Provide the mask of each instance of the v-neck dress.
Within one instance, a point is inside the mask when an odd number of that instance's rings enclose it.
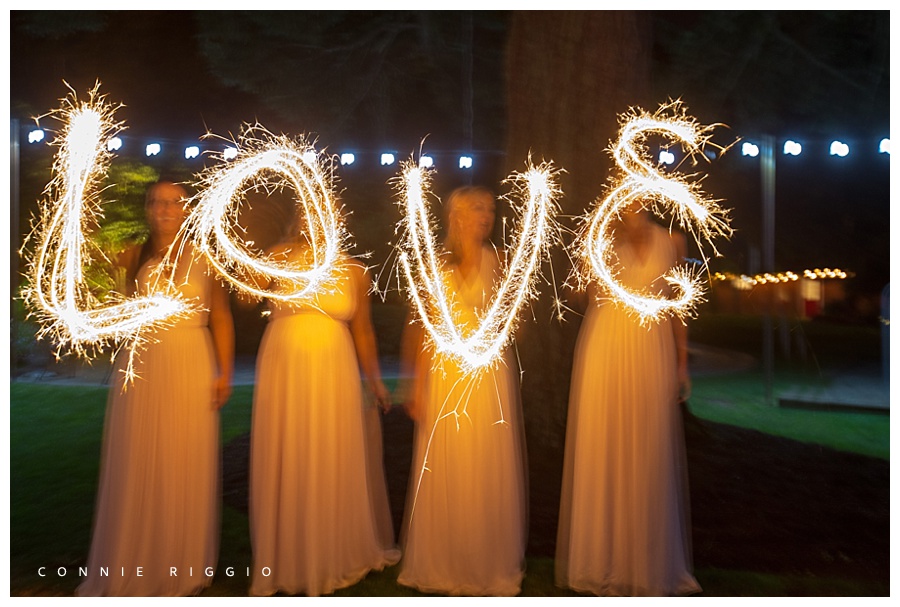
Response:
[[[185,299],[196,302],[199,309],[168,327],[149,334],[136,366],[139,377],[126,387],[123,371],[130,353],[122,351],[117,358],[114,379],[109,391],[104,427],[99,483],[91,544],[87,565],[87,575],[75,592],[80,596],[180,596],[197,594],[210,585],[217,562],[219,531],[219,411],[213,406],[214,382],[217,372],[212,338],[208,323],[213,274],[204,260],[186,255],[178,264],[178,290]],[[152,271],[157,265],[153,259],[141,268],[137,278],[139,294],[152,293]]]
[[[557,584],[597,595],[682,595],[701,591],[692,573],[689,507],[683,428],[679,410],[675,339],[670,319],[644,326],[622,306],[592,297],[578,337],[571,384],[556,564]],[[667,294],[667,285],[661,276],[676,264],[677,252],[669,232],[653,224],[650,237],[640,254],[621,243],[616,249],[620,271],[617,278],[625,286],[655,294]]]
[[[524,440],[516,373],[510,356],[506,356],[495,366],[475,375],[466,374],[452,359],[436,354],[424,379],[424,419],[417,425],[404,526],[404,546],[398,582],[425,592],[461,596],[512,596],[519,593],[523,575],[526,528]],[[479,271],[465,278],[455,269],[448,272],[444,281],[464,332],[474,330],[481,314],[490,304],[500,269],[494,251],[484,248]]]

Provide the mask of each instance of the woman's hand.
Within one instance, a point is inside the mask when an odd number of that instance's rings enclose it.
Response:
[[[422,411],[420,401],[417,397],[417,381],[412,378],[404,378],[399,382],[395,400],[402,403],[404,409],[409,418],[418,424]]]
[[[385,386],[382,381],[378,381],[373,383],[375,385],[370,384],[370,388],[372,391],[377,406],[385,413],[390,411],[392,404],[391,395]]]
[[[214,382],[213,395],[213,405],[216,410],[221,409],[227,402],[232,392],[231,377],[223,374],[219,374]]]
[[[678,382],[678,400],[681,402],[686,402],[690,397],[692,388],[690,374],[689,375],[687,364],[678,364],[677,376]]]
[[[421,407],[419,403],[414,399],[410,398],[405,400],[403,404],[404,408],[407,414],[413,422],[418,423],[421,421]]]

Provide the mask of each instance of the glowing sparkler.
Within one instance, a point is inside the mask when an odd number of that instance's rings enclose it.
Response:
[[[56,345],[56,356],[67,350],[86,358],[90,351],[121,342],[128,345],[130,352],[126,375],[129,380],[134,377],[134,355],[143,335],[150,329],[162,327],[193,308],[176,293],[170,277],[157,273],[151,295],[129,298],[113,293],[110,303],[101,303],[89,290],[84,277],[84,264],[90,257],[90,247],[84,231],[102,215],[98,194],[100,182],[107,171],[111,157],[105,142],[123,126],[113,120],[114,110],[99,93],[97,85],[86,103],[78,103],[73,93],[64,100],[61,108],[52,113],[63,125],[52,145],[59,145],[52,171],[53,176],[45,191],[45,197],[40,206],[40,216],[29,237],[35,239],[34,255],[28,262],[29,285],[23,290],[24,298],[41,325],[37,338],[50,337]]]
[[[716,125],[703,127],[686,115],[679,100],[662,106],[654,115],[636,109],[620,117],[621,127],[619,138],[611,150],[617,164],[625,174],[595,206],[585,219],[580,242],[581,267],[577,268],[575,278],[578,287],[583,288],[593,279],[598,281],[610,298],[637,314],[642,322],[658,321],[669,314],[682,318],[691,314],[696,304],[701,300],[703,289],[699,275],[706,266],[706,256],[700,270],[676,267],[662,278],[673,287],[673,298],[660,297],[630,289],[618,282],[614,261],[612,225],[620,212],[635,203],[662,217],[664,208],[668,208],[681,228],[691,234],[702,251],[701,239],[712,246],[713,252],[718,254],[712,242],[714,236],[731,234],[726,212],[713,200],[702,194],[698,181],[690,181],[678,174],[663,175],[654,167],[644,144],[650,134],[662,135],[681,143],[692,160],[703,152]]]
[[[536,294],[535,284],[542,258],[557,235],[557,228],[553,218],[556,210],[555,199],[559,192],[549,165],[528,168],[525,173],[515,174],[506,181],[513,185],[513,193],[508,199],[520,217],[518,230],[512,237],[512,253],[490,306],[480,317],[476,328],[465,335],[456,320],[452,302],[445,289],[444,268],[440,260],[425,199],[430,180],[430,172],[409,162],[404,168],[400,185],[401,203],[405,213],[400,225],[405,231],[399,258],[408,286],[409,296],[438,353],[451,358],[467,373],[472,373],[497,361],[509,341],[521,306]],[[515,196],[527,199],[521,209],[514,201]]]
[[[201,177],[202,192],[197,196],[198,202],[184,224],[185,240],[190,240],[207,258],[217,271],[237,289],[256,296],[284,301],[294,301],[312,298],[333,279],[335,263],[346,248],[347,235],[320,157],[312,146],[302,140],[294,141],[285,136],[276,137],[259,126],[247,130],[240,139],[238,157],[234,162],[209,169]],[[308,254],[308,263],[259,255],[251,251],[236,230],[236,221],[245,193],[255,187],[275,188],[287,183],[299,198],[298,210],[302,209],[305,220],[305,249]],[[273,280],[278,284],[278,290],[267,288]],[[254,135],[259,130],[260,138]]]
[[[441,404],[426,442],[410,514],[410,522],[414,516],[419,490],[429,466],[429,456],[438,424],[450,417],[455,419],[459,429],[459,418],[467,415],[468,395],[484,377],[483,371],[502,361],[502,353],[511,338],[519,312],[524,303],[537,294],[535,286],[543,256],[559,236],[554,217],[557,209],[556,198],[560,193],[549,163],[535,168],[529,164],[525,173],[516,173],[505,181],[512,185],[512,192],[506,198],[519,217],[518,226],[506,251],[503,275],[489,307],[479,315],[477,324],[464,332],[455,312],[453,298],[446,291],[445,268],[440,259],[425,196],[430,184],[430,171],[411,162],[404,165],[399,191],[404,215],[398,227],[405,233],[400,245],[399,260],[408,285],[408,294],[437,353],[436,364],[440,367],[445,361],[458,367],[462,373],[457,379]],[[507,424],[501,403],[496,424]],[[525,199],[524,204],[516,204],[516,199]]]

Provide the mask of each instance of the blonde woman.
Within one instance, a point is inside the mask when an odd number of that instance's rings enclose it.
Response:
[[[434,352],[424,340],[421,328],[412,327],[405,337],[404,360],[415,377],[406,406],[416,423],[413,463],[410,477],[399,583],[427,593],[484,596],[512,596],[518,594],[523,576],[526,523],[525,447],[514,363],[508,354],[493,367],[468,376],[450,359]],[[501,270],[495,250],[488,244],[495,220],[494,196],[484,188],[468,187],[455,190],[449,198],[444,283],[464,331],[476,328],[481,312],[490,305]]]

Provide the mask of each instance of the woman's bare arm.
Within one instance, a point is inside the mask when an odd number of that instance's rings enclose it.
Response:
[[[371,319],[371,308],[367,282],[362,268],[355,264],[350,264],[349,269],[351,277],[351,284],[356,294],[357,306],[349,325],[360,366],[378,405],[386,412],[390,407],[391,401],[389,393],[383,383],[379,363],[376,338]]]
[[[216,278],[211,278],[211,296],[209,318],[209,326],[212,336],[214,351],[218,369],[213,398],[214,408],[220,408],[224,406],[231,394],[234,363],[234,324],[227,290]]]

